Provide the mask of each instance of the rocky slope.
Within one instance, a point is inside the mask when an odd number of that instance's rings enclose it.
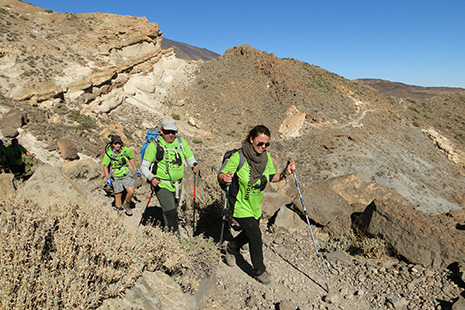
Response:
[[[180,134],[188,140],[202,167],[203,177],[198,190],[199,219],[196,232],[190,228],[192,175],[185,174],[186,197],[181,219],[184,237],[199,233],[218,240],[223,194],[216,184],[215,175],[224,151],[239,145],[248,130],[259,122],[267,125],[273,133],[271,151],[278,171],[290,157],[297,162],[299,180],[322,255],[330,289],[327,293],[293,180],[270,186],[266,199],[263,225],[266,263],[278,281],[266,288],[251,279],[247,250],[239,259],[237,267],[228,268],[220,261],[215,278],[206,280],[195,297],[186,297],[185,303],[204,309],[403,309],[448,309],[461,306],[463,290],[463,248],[465,216],[463,211],[465,192],[463,144],[460,134],[463,120],[452,112],[464,108],[461,95],[449,95],[420,101],[383,97],[370,88],[347,80],[321,68],[292,59],[281,59],[246,45],[231,48],[218,58],[207,62],[190,62],[176,57],[174,51],[161,49],[162,34],[157,24],[148,23],[145,19],[105,14],[60,14],[19,1],[0,0],[2,51],[0,55],[1,137],[6,142],[18,135],[21,143],[36,154],[40,170],[19,191],[44,204],[53,204],[58,200],[92,198],[86,203],[109,209],[112,201],[102,190],[104,181],[98,164],[110,133],[119,134],[136,155],[136,163],[146,130],[168,115],[178,118]],[[139,179],[135,216],[120,219],[135,230],[138,226],[150,191]],[[65,177],[48,176],[47,168],[57,174],[57,168]],[[37,190],[45,177],[48,191]],[[9,187],[2,195],[14,195],[14,190]],[[7,189],[8,179],[3,173],[2,181]],[[128,302],[143,309],[136,299]]]
[[[465,89],[461,88],[447,87],[424,87],[395,82],[388,81],[379,79],[356,79],[352,81],[374,88],[380,95],[388,96],[418,98],[430,97],[450,94],[465,93]]]

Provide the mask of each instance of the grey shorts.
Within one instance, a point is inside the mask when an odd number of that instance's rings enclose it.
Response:
[[[126,176],[117,178],[116,176],[113,184],[114,193],[120,193],[124,191],[124,189],[129,188],[134,188],[135,185],[135,181],[133,177],[129,172]]]

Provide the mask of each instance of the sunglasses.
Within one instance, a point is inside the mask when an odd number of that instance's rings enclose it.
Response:
[[[174,136],[177,132],[174,130],[163,130],[163,133],[167,135],[173,134]]]
[[[258,142],[257,145],[259,147],[260,147],[264,145],[266,146],[264,147],[269,147],[270,145],[270,143],[268,142],[266,143],[262,142]]]
[[[121,145],[121,142],[116,142],[114,143],[112,144],[114,145]]]

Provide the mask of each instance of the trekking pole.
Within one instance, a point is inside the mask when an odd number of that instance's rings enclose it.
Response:
[[[195,232],[196,226],[196,192],[197,178],[197,174],[198,173],[194,172],[194,181],[193,198],[193,216],[192,225],[193,233]]]
[[[153,195],[153,187],[151,184],[151,193],[149,199],[142,215],[139,223],[138,226],[140,226],[143,221],[144,217],[144,216],[146,213]]]
[[[309,226],[313,242],[317,256],[324,279],[326,286],[326,290],[329,294],[329,286],[327,281],[326,276],[320,256],[318,249],[318,247],[313,233],[310,222],[304,202],[301,191],[300,187],[295,171],[293,171],[293,175],[295,180],[296,186],[298,190],[302,206],[304,210],[308,226]]]
[[[220,246],[221,246],[223,239],[224,228],[226,219],[227,209],[228,198],[229,194],[230,184],[229,182],[226,187],[226,191],[225,202],[223,211],[222,224],[220,238],[219,242]]]

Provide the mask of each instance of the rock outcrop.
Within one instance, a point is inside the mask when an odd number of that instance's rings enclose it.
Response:
[[[358,221],[359,227],[366,233],[372,236],[376,236],[386,240],[395,253],[405,258],[410,262],[437,269],[446,267],[455,262],[460,261],[465,255],[463,247],[465,240],[464,234],[456,235],[452,235],[450,231],[444,227],[434,218],[426,216],[424,213],[412,209],[411,206],[388,200],[381,201],[373,200],[364,211]]]
[[[157,23],[148,23],[147,18],[98,13],[82,14],[58,13],[36,7],[25,2],[10,0],[5,3],[7,7],[1,18],[9,24],[9,45],[3,49],[0,59],[0,70],[8,74],[0,76],[1,91],[9,97],[21,100],[25,99],[35,102],[66,98],[77,103],[87,103],[104,94],[117,85],[122,76],[131,71],[139,72],[149,70],[153,64],[159,61],[163,54],[161,47],[162,34]],[[29,70],[18,64],[23,62],[29,63]],[[27,35],[20,37],[14,34],[20,30]],[[47,42],[47,44],[35,44],[35,42]]]

